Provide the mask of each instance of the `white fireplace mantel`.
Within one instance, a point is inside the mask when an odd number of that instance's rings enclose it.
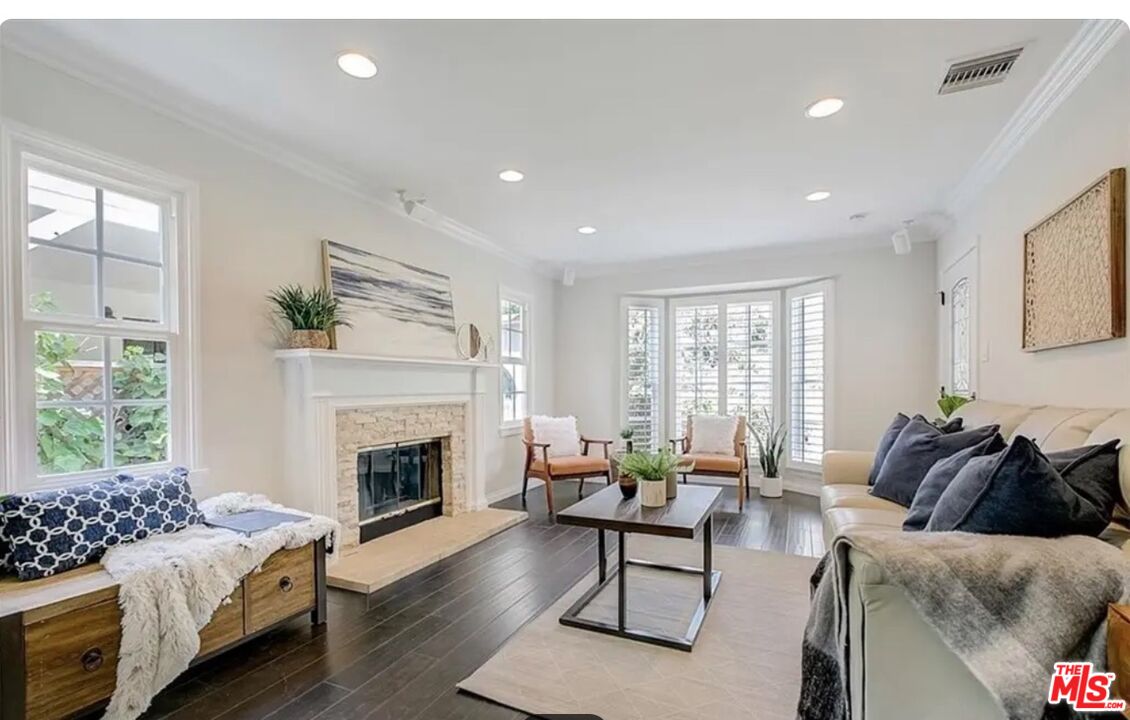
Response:
[[[338,410],[398,405],[461,403],[466,404],[466,468],[468,510],[486,508],[484,449],[484,374],[498,371],[498,364],[455,359],[411,358],[344,353],[334,350],[279,350],[274,354],[280,365],[285,396],[284,473],[281,503],[337,519],[336,415]]]

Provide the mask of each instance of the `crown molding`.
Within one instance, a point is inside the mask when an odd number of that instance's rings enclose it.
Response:
[[[224,116],[223,112],[204,103],[187,99],[183,94],[131,68],[121,66],[96,53],[79,50],[74,42],[61,37],[56,33],[20,23],[18,29],[10,25],[5,28],[0,45],[26,58],[250,152],[314,181],[413,222],[520,267],[551,278],[557,273],[556,265],[540,261],[499,244],[484,233],[430,207],[426,217],[412,217],[391,199],[382,198],[386,193],[372,180],[319,161],[266,139],[263,135]]]
[[[947,202],[948,213],[952,216],[959,216],[1001,172],[1044,123],[1099,63],[1106,54],[1121,38],[1128,28],[1122,20],[1085,20],[1061,53],[950,195]]]

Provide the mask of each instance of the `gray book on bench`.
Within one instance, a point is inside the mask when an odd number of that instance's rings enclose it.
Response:
[[[287,523],[307,521],[309,517],[293,514],[270,510],[252,510],[234,514],[217,516],[205,520],[205,525],[239,532],[248,536]]]

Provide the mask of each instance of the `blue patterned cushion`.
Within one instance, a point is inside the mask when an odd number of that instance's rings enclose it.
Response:
[[[177,468],[143,479],[121,474],[113,479],[58,490],[42,491],[10,496],[0,501],[0,539],[9,545],[9,564],[23,580],[44,577],[68,570],[99,558],[108,547],[142,539],[152,534],[174,532],[203,522],[203,515],[198,509],[188,482],[186,468]]]

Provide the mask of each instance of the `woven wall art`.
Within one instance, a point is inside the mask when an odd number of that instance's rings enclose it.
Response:
[[[1126,296],[1125,290],[1126,176],[1124,167],[1110,171],[1053,214],[1024,234],[1023,350],[1033,351],[1125,337]]]

